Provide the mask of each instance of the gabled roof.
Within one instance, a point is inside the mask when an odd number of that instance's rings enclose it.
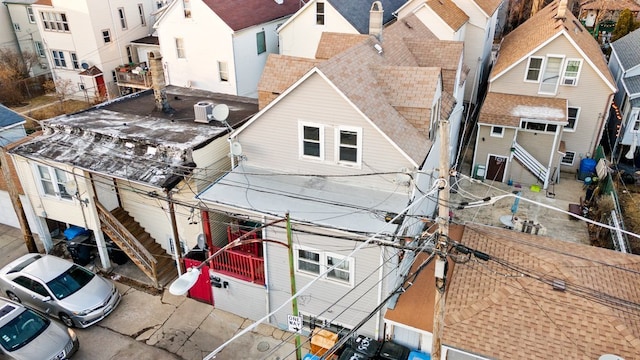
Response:
[[[512,127],[519,127],[521,118],[567,123],[567,100],[559,98],[542,97],[518,95],[488,92],[483,104],[478,122],[482,124],[487,124]]]
[[[131,41],[131,43],[136,44],[155,45],[159,45],[159,40],[157,36],[150,35]]]
[[[466,224],[461,244],[489,255],[490,261],[474,260],[464,262],[463,254],[455,255],[458,260],[448,285],[443,344],[491,359],[598,359],[602,354],[613,353],[625,359],[640,359],[640,307],[640,264],[636,256],[602,248],[552,239],[504,229],[474,224]],[[554,289],[554,282],[565,289]]]
[[[640,29],[638,29],[611,43],[612,50],[618,58],[623,70],[627,71],[635,67],[640,65]]]
[[[12,126],[20,123],[24,123],[25,119],[21,115],[10,109],[1,104],[0,105],[0,129]]]
[[[635,95],[636,98],[640,93],[640,74],[635,76],[624,78],[622,79],[624,86],[627,91],[629,95]]]
[[[369,30],[370,9],[372,4],[375,0],[325,0],[333,6],[360,34],[367,34]],[[394,19],[393,13],[404,4],[407,0],[378,0],[382,3],[383,13],[383,24],[387,24]]]
[[[289,16],[299,10],[301,6],[301,2],[297,0],[283,0],[282,4],[278,4],[276,1],[270,0],[202,0],[205,4],[229,26],[232,30],[236,31]]]
[[[568,9],[565,13],[565,18],[556,18],[558,10],[558,0],[555,0],[515,29],[505,37],[500,47],[497,60],[490,75],[491,82],[519,63],[526,60],[529,55],[545,45],[550,41],[560,36],[566,37],[575,48],[584,55],[585,61],[589,63],[611,89],[615,92],[615,84],[609,70],[603,54],[597,42]]]
[[[474,2],[478,5],[487,16],[491,17],[498,9],[503,2],[504,1],[509,1],[507,0],[474,0]]]
[[[581,10],[621,10],[628,9],[634,12],[640,11],[640,6],[631,0],[594,0],[590,1],[587,1],[580,6]]]
[[[262,74],[259,82],[257,86],[259,104],[259,108],[262,109],[281,94],[288,88],[312,69],[320,60],[281,55],[277,54],[269,54]]]
[[[462,10],[451,0],[426,0],[425,5],[433,10],[449,27],[455,31],[457,31],[469,20],[469,16]]]
[[[215,121],[209,124],[195,123],[194,104],[204,100],[217,104],[225,103],[231,111],[227,120],[232,127],[240,125],[257,110],[256,100],[190,89],[167,87],[166,93],[173,111],[165,113],[156,109],[153,91],[149,90],[101,104],[84,111],[51,119],[43,123],[44,133],[14,148],[10,152],[39,161],[50,161],[78,167],[88,171],[155,187],[171,188],[183,177],[191,173],[194,167],[193,151],[208,144],[217,138],[228,135],[227,126]]]
[[[370,36],[362,34],[350,34],[327,32],[322,32],[316,53],[316,59],[326,60],[342,52],[367,39]]]

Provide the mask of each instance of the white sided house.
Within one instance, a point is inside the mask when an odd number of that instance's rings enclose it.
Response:
[[[227,0],[218,1],[208,0],[178,0],[172,2],[163,13],[155,25],[165,63],[166,82],[170,85],[204,90],[227,94],[257,98],[256,88],[268,54],[279,52],[276,29],[301,7],[297,0],[272,1],[258,0],[245,0],[241,1]]]
[[[490,76],[488,92],[480,114],[473,163],[474,174],[493,181],[518,183],[526,185],[538,185],[544,189],[559,180],[560,172],[577,173],[583,159],[592,157],[600,141],[616,87],[598,44],[589,33],[566,8],[566,0],[551,3],[505,37],[500,48],[497,59]]]
[[[380,24],[384,25],[394,20],[393,12],[403,5],[406,0],[386,0],[376,1],[372,0],[360,1],[334,0],[310,0],[278,29],[278,35],[280,39],[280,54],[284,55],[308,58],[312,59],[316,57],[316,52],[322,33],[327,32],[349,34],[377,34],[381,31]],[[376,16],[372,26],[370,22],[370,13]]]
[[[31,5],[37,0],[6,0],[2,2],[6,5],[2,11],[8,11],[11,20],[8,23],[12,25],[13,32],[19,48],[19,51],[23,53],[33,53],[38,57],[39,61],[31,64],[31,75],[35,76],[51,72],[46,58],[46,54],[44,45],[36,20],[36,13]],[[0,43],[5,44],[5,42],[0,36]],[[4,33],[4,30],[0,32]]]
[[[279,55],[270,56],[259,86],[260,112],[230,136],[235,168],[197,196],[222,223],[231,223],[228,239],[214,239],[214,250],[257,227],[290,214],[292,224],[293,264],[297,289],[306,288],[297,299],[306,332],[318,324],[335,330],[354,328],[389,292],[403,251],[393,247],[399,244],[420,245],[424,224],[421,218],[432,216],[436,203],[427,196],[437,194],[437,168],[442,137],[439,132],[441,121],[447,120],[452,130],[444,136],[448,140],[459,126],[461,110],[450,91],[461,86],[463,43],[439,41],[414,17],[386,28],[382,41],[370,35],[348,49],[343,48],[344,40],[353,38],[348,34],[323,34],[317,53],[334,54],[324,61]],[[216,307],[253,319],[258,319],[275,310],[289,298],[290,280],[286,245],[288,238],[282,223],[264,228],[255,237],[265,240],[258,247],[225,250],[220,259],[213,261],[211,275],[222,284],[213,288]],[[376,313],[358,332],[377,338],[382,336],[382,313]],[[241,258],[259,267],[250,277],[231,266],[231,260]],[[272,324],[287,329],[288,306],[270,318]]]
[[[133,40],[149,35],[153,30],[154,16],[150,14],[158,7],[158,1],[142,0],[134,2],[125,0],[97,1],[82,0],[78,1],[52,0],[41,0],[34,2],[31,6],[42,40],[48,64],[57,83],[57,90],[69,97],[75,97],[89,101],[111,99],[121,95],[117,85],[116,68],[132,63],[135,59],[133,51],[129,43]]]

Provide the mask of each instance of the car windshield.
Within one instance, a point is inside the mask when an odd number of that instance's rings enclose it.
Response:
[[[0,328],[0,344],[6,351],[10,352],[18,350],[30,342],[42,333],[49,325],[51,321],[29,309],[25,309],[22,313]]]
[[[56,278],[46,284],[57,299],[63,299],[73,294],[83,287],[92,280],[95,274],[75,264],[66,271]]]

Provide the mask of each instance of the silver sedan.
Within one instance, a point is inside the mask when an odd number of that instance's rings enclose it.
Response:
[[[0,290],[13,301],[22,302],[48,315],[58,317],[66,326],[73,327],[85,328],[101,320],[113,311],[120,301],[121,296],[113,283],[74,263],[51,255],[33,254],[27,254],[15,260],[0,270]]]

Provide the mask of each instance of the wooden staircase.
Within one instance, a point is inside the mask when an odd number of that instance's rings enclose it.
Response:
[[[123,209],[119,207],[110,212],[105,209],[100,203],[96,202],[101,223],[101,228],[104,233],[119,246],[122,251],[131,259],[134,264],[153,281],[155,287],[160,288],[164,287],[177,276],[177,270],[175,261],[151,236],[140,224]]]

